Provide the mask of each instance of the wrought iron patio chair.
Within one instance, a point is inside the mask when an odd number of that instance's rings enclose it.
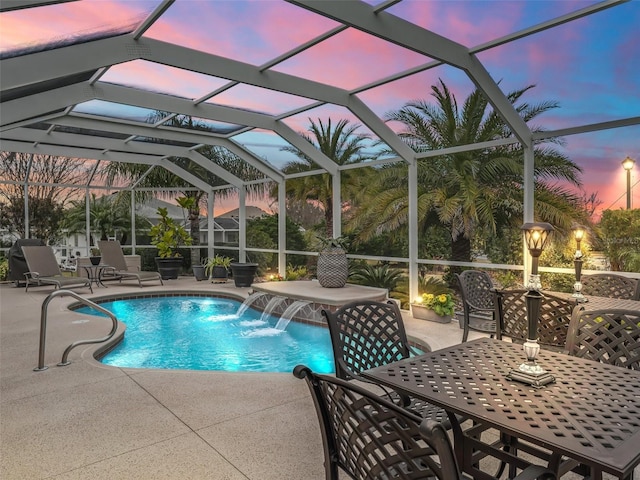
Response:
[[[640,282],[636,279],[626,277],[621,275],[609,273],[601,273],[599,274],[585,275],[581,277],[582,289],[582,294],[595,296],[622,299],[640,300]]]
[[[463,334],[462,343],[467,341],[470,330],[489,333],[493,336],[496,331],[496,315],[493,291],[494,287],[490,277],[486,272],[478,270],[466,270],[461,273],[456,275],[460,286],[463,305]]]
[[[392,479],[409,480],[433,478],[441,480],[463,479],[450,440],[442,424],[430,419],[424,419],[351,382],[333,377],[315,374],[307,367],[298,364],[293,373],[297,378],[305,379],[314,402],[323,441],[326,480],[336,480],[340,470],[353,479]],[[556,478],[549,470],[539,466],[531,466],[523,471],[518,480],[539,478],[550,479]]]
[[[141,271],[133,271],[129,270],[119,241],[98,241],[98,247],[100,250],[103,262],[114,269],[109,273],[121,281],[122,279],[133,278],[137,280],[141,288],[142,282],[151,281],[159,281],[163,286],[163,281],[159,272]]]
[[[574,311],[569,328],[566,347],[568,354],[575,356],[635,370],[640,370],[640,311],[619,309],[607,310],[585,311],[583,307]]]
[[[322,314],[327,320],[333,348],[336,376],[341,379],[369,382],[360,375],[362,371],[380,366],[409,357],[411,352],[400,310],[395,302],[355,301],[344,305],[334,312],[322,309]],[[392,400],[426,418],[441,422],[449,429],[450,423],[444,410],[424,401],[384,390],[385,394]]]
[[[544,292],[542,299],[538,321],[537,337],[541,348],[557,351],[564,351],[565,347],[568,329],[575,302]],[[494,302],[496,306],[496,338],[501,339],[506,336],[516,343],[524,343],[528,337],[528,322],[526,300],[527,290],[517,289],[519,290],[495,290],[494,295]]]
[[[50,246],[23,246],[22,251],[29,271],[24,274],[26,279],[26,285],[25,292],[29,290],[29,286],[54,285],[55,289],[81,287],[88,287],[93,294],[91,282],[88,278],[73,276],[64,276],[61,271],[53,250]]]

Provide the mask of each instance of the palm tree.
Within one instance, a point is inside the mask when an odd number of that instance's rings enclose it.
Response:
[[[351,123],[345,119],[340,120],[333,126],[330,117],[325,125],[320,118],[316,122],[309,118],[310,124],[308,130],[313,136],[302,133],[300,135],[338,165],[343,166],[361,162],[377,157],[364,152],[369,135],[356,133],[361,125]],[[315,203],[322,207],[326,224],[326,236],[330,239],[333,235],[333,196],[331,175],[327,174],[300,177],[288,180],[286,186],[288,198],[294,201]],[[360,168],[356,174],[351,170],[344,170],[341,175],[342,193],[342,198],[348,198],[351,206],[356,203],[363,189],[359,186],[366,169]],[[319,168],[313,160],[295,147],[286,147],[281,149],[296,154],[300,160],[291,162],[282,169],[285,174],[293,174],[313,170]]]
[[[114,234],[118,231],[122,232],[123,237],[121,242],[125,242],[127,233],[130,229],[131,223],[131,218],[129,204],[126,202],[122,202],[120,197],[114,196],[104,196],[97,198],[95,194],[92,194],[89,203],[90,225],[92,232],[97,232],[101,240],[107,240],[109,234]],[[72,201],[72,207],[65,213],[64,226],[69,234],[82,233],[86,230],[86,208],[84,199],[76,201]],[[148,224],[148,220],[142,217],[137,217],[136,225]],[[95,240],[91,244],[95,244]]]
[[[429,226],[440,224],[450,232],[451,260],[471,261],[471,242],[475,235],[495,235],[502,226],[521,222],[523,207],[523,154],[520,145],[510,145],[449,154],[418,161],[418,205],[419,227],[423,234]],[[400,133],[401,138],[417,152],[422,152],[494,140],[511,136],[511,132],[499,115],[490,109],[486,98],[478,88],[468,96],[460,110],[454,96],[441,79],[438,85],[432,86],[432,95],[436,101],[435,105],[423,100],[408,103],[399,110],[387,114],[387,120],[401,122],[405,128]],[[535,211],[539,219],[569,230],[572,221],[579,217],[579,197],[552,183],[558,179],[573,185],[579,185],[580,168],[552,147],[538,144],[535,148]],[[407,165],[395,164],[381,170],[372,189],[377,202],[371,202],[355,217],[350,226],[365,239],[380,231],[392,231],[405,226],[408,218]],[[526,122],[558,105],[553,102],[515,105],[533,85],[507,94],[508,99]],[[556,138],[546,141],[559,142]]]

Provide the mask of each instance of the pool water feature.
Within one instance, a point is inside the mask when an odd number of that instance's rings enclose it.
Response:
[[[284,328],[276,328],[279,318],[248,307],[238,316],[242,303],[228,298],[193,296],[168,296],[149,298],[137,298],[104,302],[99,305],[114,313],[127,327],[124,339],[101,359],[102,363],[118,367],[265,372],[291,372],[297,364],[306,364],[315,372],[330,373],[334,371],[333,355],[328,328],[292,321]],[[82,313],[95,315],[100,313],[84,307],[75,311]]]

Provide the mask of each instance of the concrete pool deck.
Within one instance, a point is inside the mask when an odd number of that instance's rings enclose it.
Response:
[[[107,335],[111,320],[67,311],[67,305],[75,301],[72,297],[53,298],[49,306],[45,364],[51,367],[41,372],[32,371],[37,366],[41,306],[44,299],[54,290],[50,287],[16,288],[11,284],[1,284],[0,289],[0,476],[3,480],[42,479],[70,480],[75,479],[192,479],[311,480],[324,478],[322,447],[316,414],[305,383],[288,374],[239,373],[124,369],[102,365],[92,357],[99,345],[83,345],[71,350],[68,367],[56,367],[65,348],[74,341]],[[252,289],[234,287],[233,282],[222,284],[195,281],[193,277],[182,277],[156,286],[147,284],[141,290],[136,282],[108,283],[108,288],[80,289],[75,291],[89,299],[110,295],[192,290],[218,292],[246,297]],[[462,333],[457,324],[440,324],[413,319],[408,311],[403,311],[408,334],[436,349],[460,342]]]

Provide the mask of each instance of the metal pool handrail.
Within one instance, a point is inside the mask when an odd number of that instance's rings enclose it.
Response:
[[[118,321],[114,314],[95,303],[83,297],[72,291],[61,289],[53,292],[43,301],[41,309],[41,321],[39,347],[39,357],[38,366],[32,370],[37,371],[43,371],[49,368],[44,363],[46,337],[47,315],[48,305],[52,299],[58,296],[71,296],[86,306],[97,310],[105,314],[111,318],[112,322],[112,328],[108,335],[102,338],[89,340],[83,340],[72,343],[64,351],[61,361],[57,366],[65,366],[71,363],[67,359],[68,355],[74,347],[85,344],[101,343],[106,341],[113,337],[117,329]]]

